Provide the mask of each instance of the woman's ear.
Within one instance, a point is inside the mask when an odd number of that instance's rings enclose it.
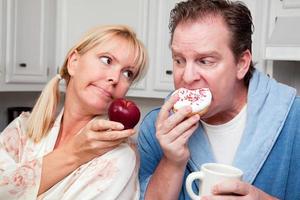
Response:
[[[252,59],[252,55],[250,51],[248,50],[246,50],[241,56],[238,62],[237,68],[238,66],[237,74],[237,78],[240,80],[242,80],[248,71],[249,70]]]
[[[67,67],[69,75],[72,76],[74,75],[79,64],[78,63],[79,55],[76,49],[75,51],[73,51],[70,55],[68,59],[68,62]]]

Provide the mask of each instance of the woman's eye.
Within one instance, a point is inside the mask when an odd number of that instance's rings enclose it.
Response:
[[[108,65],[111,64],[111,60],[112,62],[111,58],[110,58],[106,56],[102,56],[101,58],[100,56],[100,59],[103,63]]]
[[[129,79],[133,78],[134,73],[133,72],[129,70],[125,70],[123,73],[123,75]]]

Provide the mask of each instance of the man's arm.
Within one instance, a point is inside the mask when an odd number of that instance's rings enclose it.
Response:
[[[145,194],[145,200],[151,200],[156,199],[171,200],[178,199],[182,187],[182,183],[185,170],[190,154],[187,143],[189,138],[198,127],[199,117],[198,115],[188,117],[191,111],[191,107],[187,107],[183,108],[171,115],[169,114],[174,104],[178,98],[174,95],[163,105],[156,121],[156,134],[153,140],[157,140],[158,143],[156,147],[148,141],[143,142],[147,147],[140,145],[140,149],[142,149],[141,160],[140,178],[142,183],[142,186],[145,187],[145,183],[147,178],[151,177],[147,186],[142,189]],[[154,167],[152,162],[146,161],[146,157],[153,156],[151,152],[155,152],[154,148],[161,148],[161,157],[159,157],[157,162]],[[150,168],[144,163],[148,163],[151,167]],[[150,149],[151,151],[145,152]]]
[[[172,163],[168,161],[165,157],[163,157],[156,169],[149,182],[145,196],[146,200],[156,199],[158,200],[162,199],[166,200],[169,199],[171,200],[178,199],[182,187],[182,183],[186,165],[178,166],[176,166]]]

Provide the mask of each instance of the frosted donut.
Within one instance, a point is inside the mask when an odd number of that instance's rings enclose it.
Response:
[[[179,100],[175,103],[173,107],[173,111],[175,112],[181,108],[188,105],[192,107],[192,113],[191,115],[195,114],[199,114],[200,116],[204,115],[207,111],[212,99],[212,95],[209,89],[210,88],[203,88],[192,90],[190,90],[185,88],[181,88],[177,90],[172,94],[178,94],[179,98]]]

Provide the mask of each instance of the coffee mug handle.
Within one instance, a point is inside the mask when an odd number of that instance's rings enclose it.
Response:
[[[202,181],[203,177],[203,172],[201,171],[197,172],[193,172],[190,174],[188,176],[186,180],[186,189],[190,197],[194,200],[199,200],[201,198],[200,194],[198,195],[195,194],[192,188],[192,183],[193,185],[194,180],[199,179],[199,181]]]

